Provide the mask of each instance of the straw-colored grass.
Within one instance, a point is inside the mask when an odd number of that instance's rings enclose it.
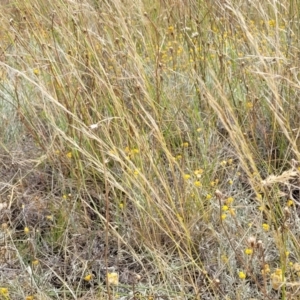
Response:
[[[1,132],[0,207],[0,299],[286,299],[300,299],[299,188],[300,107],[299,94],[300,5],[296,0],[273,1],[145,0],[77,1],[43,0],[21,1],[0,1],[1,46],[0,51],[0,128]]]

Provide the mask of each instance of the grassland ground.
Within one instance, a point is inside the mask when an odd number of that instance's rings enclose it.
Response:
[[[269,1],[152,0],[69,1],[53,0],[0,1],[0,299],[107,299],[111,300],[148,299],[300,299],[300,247],[299,243],[300,167],[300,104],[299,100],[300,6],[297,0]]]

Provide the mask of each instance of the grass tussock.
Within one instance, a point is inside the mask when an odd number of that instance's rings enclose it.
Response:
[[[1,163],[0,202],[0,299],[296,299],[300,298],[299,191],[300,166],[299,139],[300,110],[299,91],[300,7],[298,1],[211,1],[207,0],[175,1],[59,1],[1,1],[0,96]]]

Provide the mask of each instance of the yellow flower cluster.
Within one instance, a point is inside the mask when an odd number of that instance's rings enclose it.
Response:
[[[236,215],[235,213],[235,209],[231,207],[233,202],[234,202],[234,198],[233,197],[229,197],[225,200],[225,204],[222,207],[222,211],[226,212],[221,215],[221,219],[224,220],[226,219],[227,215],[226,213],[228,213],[232,216],[234,217]]]
[[[280,289],[283,284],[285,280],[281,269],[277,269],[271,274],[270,279],[271,277],[271,284],[273,289],[278,290]]]
[[[133,158],[136,155],[140,153],[139,149],[137,148],[132,148],[132,149],[127,146],[124,150],[125,154],[127,155],[126,158],[129,159]]]
[[[204,170],[200,168],[196,170],[195,169],[194,174],[195,174],[197,178],[200,178],[204,171]]]
[[[107,281],[108,285],[112,285],[117,286],[119,283],[119,278],[118,273],[114,272],[110,273],[107,273]]]

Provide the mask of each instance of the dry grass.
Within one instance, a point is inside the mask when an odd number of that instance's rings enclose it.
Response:
[[[211,1],[207,0],[173,1],[92,1],[1,1],[0,102],[1,158],[0,181],[0,242],[0,299],[295,299],[300,299],[299,190],[299,136],[300,112],[299,91],[300,7],[297,1]]]

